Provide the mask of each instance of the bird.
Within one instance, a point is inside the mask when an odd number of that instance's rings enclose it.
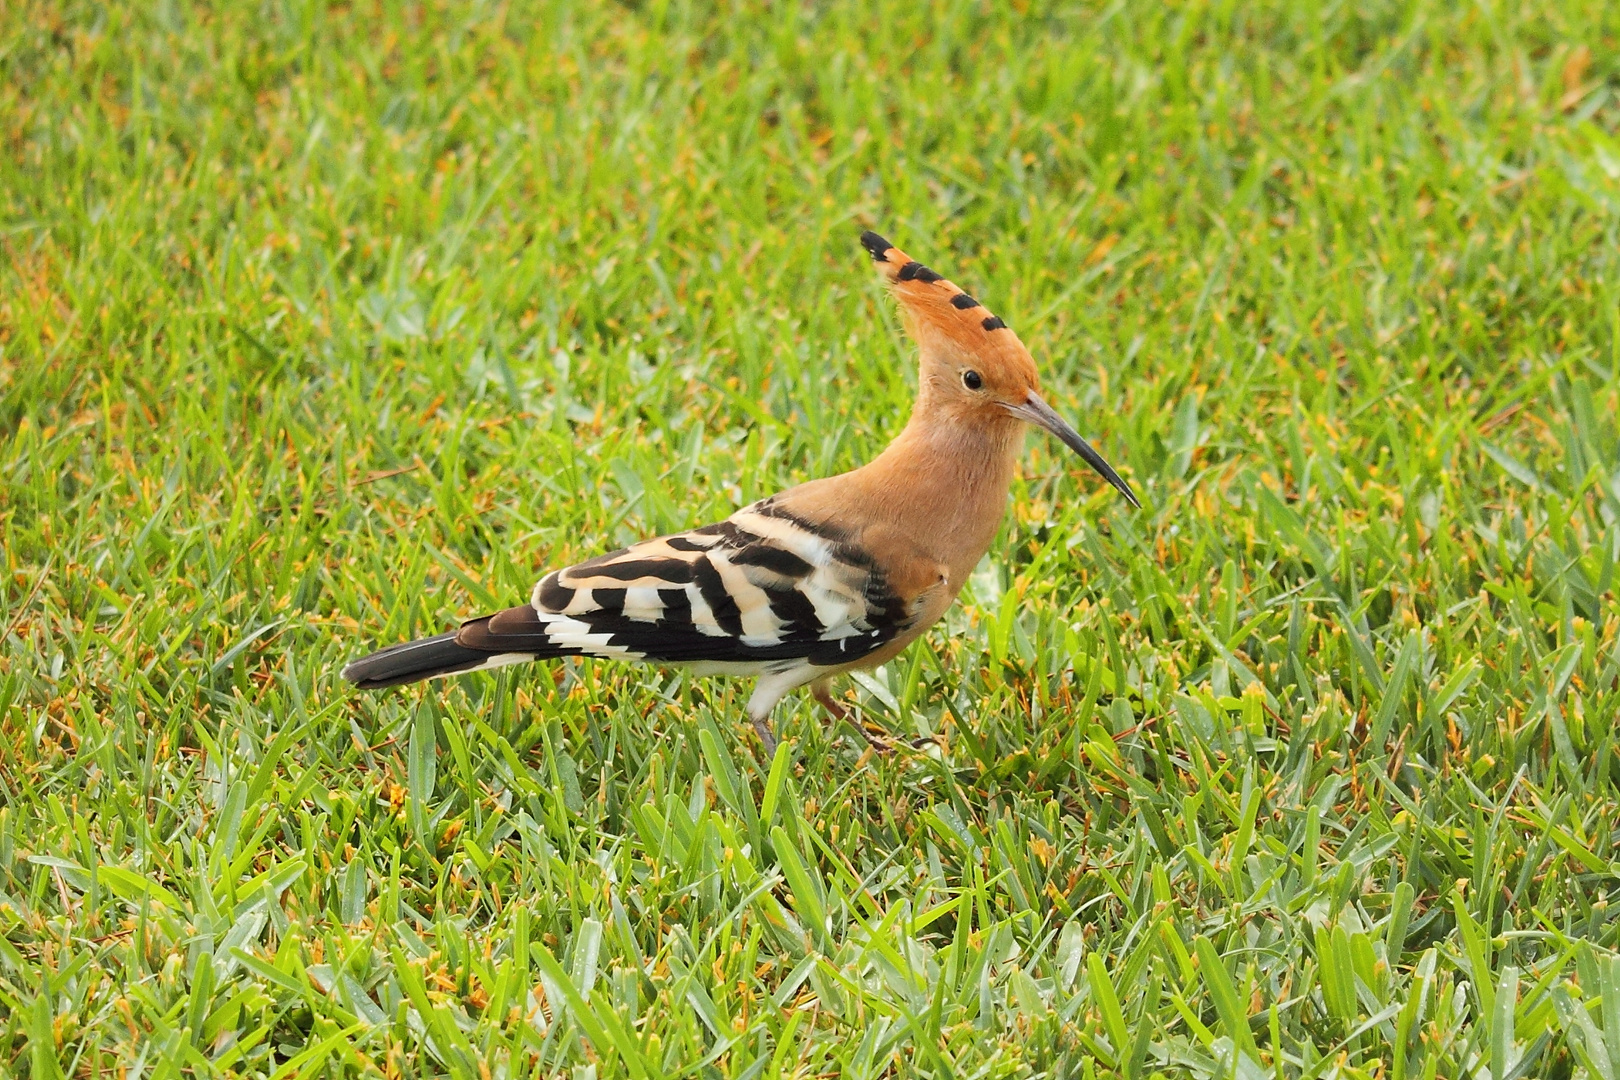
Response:
[[[1035,361],[1016,333],[977,299],[870,230],[859,236],[917,348],[918,378],[914,407],[902,431],[874,460],[851,471],[815,479],[744,506],[723,521],[638,543],[543,575],[527,603],[463,622],[453,631],[389,647],[348,663],[341,675],[358,688],[373,689],[538,660],[576,656],[613,658],[688,669],[692,673],[757,677],[745,710],[767,754],[776,752],[771,712],[787,694],[805,686],[835,720],[847,713],[830,691],[834,678],[851,670],[876,667],[899,654],[945,613],[994,539],[1005,510],[1027,426],[1043,428],[1072,450],[1135,507],[1141,505],[1126,480],[1041,396]]]

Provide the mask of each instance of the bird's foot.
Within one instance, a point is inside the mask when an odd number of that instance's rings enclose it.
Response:
[[[896,740],[887,732],[875,725],[869,725],[865,723],[854,723],[853,725],[861,734],[873,750],[879,754],[886,757],[893,753],[896,746]]]

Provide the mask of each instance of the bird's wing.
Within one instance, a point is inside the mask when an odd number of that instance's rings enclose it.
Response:
[[[644,542],[547,575],[536,585],[531,604],[467,623],[457,634],[457,644],[498,653],[613,656],[669,663],[740,665],[761,669],[786,661],[831,667],[850,665],[877,651],[915,624],[922,590],[910,586],[914,574],[886,572],[857,538],[829,524],[810,522],[785,510],[775,499],[765,499],[716,524]],[[930,565],[928,584],[941,579]]]

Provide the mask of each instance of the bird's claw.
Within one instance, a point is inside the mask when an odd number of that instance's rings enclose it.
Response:
[[[893,753],[896,743],[893,737],[880,729],[875,730],[862,723],[852,724],[862,735],[872,749],[882,756],[886,757]]]

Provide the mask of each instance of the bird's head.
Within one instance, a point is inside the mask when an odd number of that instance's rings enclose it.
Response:
[[[909,333],[919,344],[921,365],[919,394],[931,409],[990,425],[1012,418],[1045,428],[1077,453],[1135,506],[1140,505],[1128,484],[1041,396],[1034,360],[1015,333],[967,293],[869,230],[860,239],[896,300]]]

